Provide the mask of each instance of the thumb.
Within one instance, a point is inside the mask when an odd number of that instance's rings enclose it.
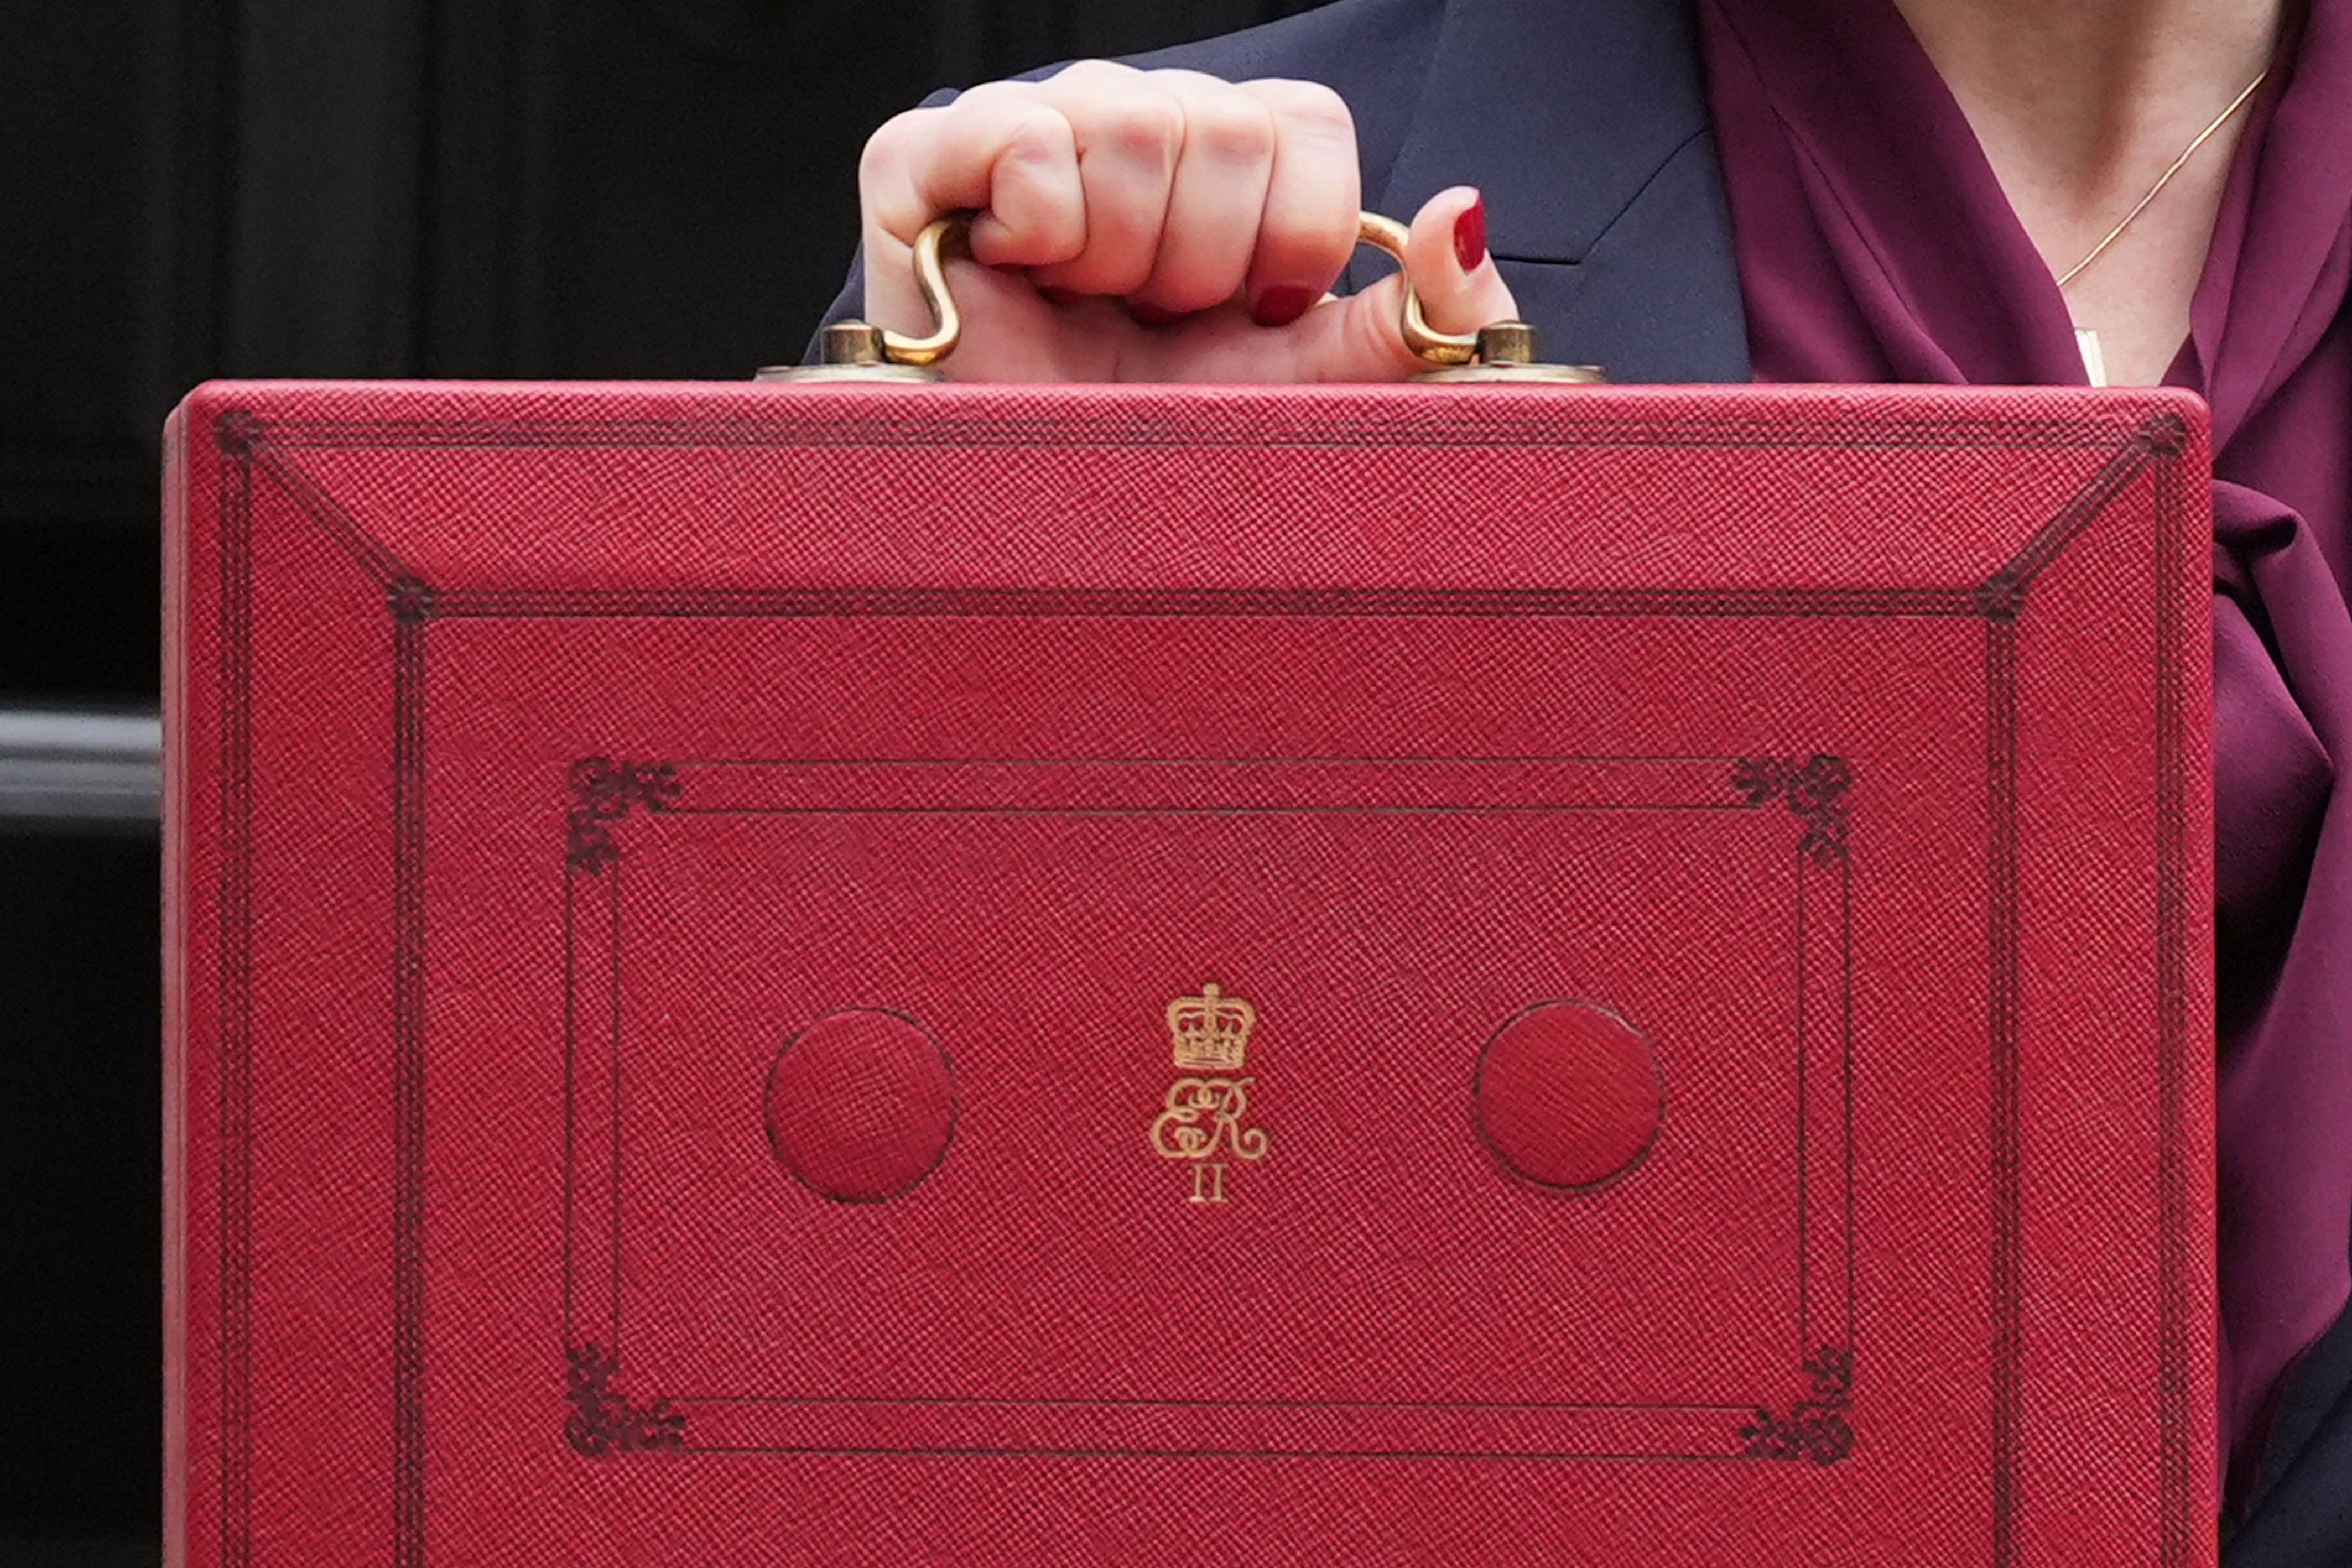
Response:
[[[1474,333],[1484,326],[1516,319],[1517,307],[1486,248],[1486,214],[1482,194],[1471,187],[1454,187],[1432,198],[1412,219],[1406,248],[1405,270],[1417,287],[1426,321],[1436,331],[1457,334]]]
[[[1403,272],[1387,277],[1356,296],[1308,313],[1297,326],[1309,340],[1300,346],[1313,380],[1365,381],[1399,379],[1433,367],[1404,344],[1401,321],[1405,276],[1411,277],[1428,325],[1439,333],[1465,334],[1517,316],[1517,304],[1486,250],[1483,198],[1473,187],[1453,187],[1433,197],[1416,214],[1409,229]]]

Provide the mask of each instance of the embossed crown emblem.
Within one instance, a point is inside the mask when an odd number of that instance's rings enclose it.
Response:
[[[1172,1040],[1173,1060],[1177,1068],[1192,1071],[1221,1072],[1239,1071],[1244,1065],[1247,1045],[1257,1017],[1255,1009],[1246,1000],[1223,996],[1218,986],[1211,982],[1198,996],[1180,998],[1167,1005],[1166,1017]]]

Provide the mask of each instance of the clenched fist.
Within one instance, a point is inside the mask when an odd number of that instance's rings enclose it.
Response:
[[[1339,97],[1318,84],[1278,79],[1230,84],[1199,73],[1084,61],[1043,82],[982,85],[943,107],[914,110],[887,121],[869,141],[861,166],[866,319],[899,332],[923,333],[930,324],[911,275],[909,245],[929,221],[951,210],[974,209],[970,261],[950,264],[950,285],[966,320],[961,343],[942,367],[952,377],[978,380],[1300,382],[1392,380],[1425,368],[1400,338],[1401,282],[1393,277],[1349,299],[1325,300],[1355,246],[1360,194],[1353,121]],[[1458,187],[1433,197],[1412,220],[1406,260],[1432,327],[1462,333],[1516,315],[1515,304],[1486,253],[1478,193]]]

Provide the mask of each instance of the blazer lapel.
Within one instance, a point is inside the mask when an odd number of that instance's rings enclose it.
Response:
[[[1692,21],[1685,0],[1450,0],[1421,94],[1374,204],[1402,219],[1442,188],[1475,183],[1487,199],[1489,244],[1527,318],[1542,330],[1547,359],[1602,364],[1620,382],[1744,382],[1750,377],[1737,272]]]

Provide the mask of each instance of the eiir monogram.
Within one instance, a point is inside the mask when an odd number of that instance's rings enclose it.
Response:
[[[1246,1089],[1255,1079],[1223,1080],[1188,1078],[1176,1081],[1168,1091],[1164,1110],[1153,1124],[1151,1135],[1154,1147],[1163,1157],[1204,1160],[1213,1157],[1222,1147],[1229,1147],[1232,1156],[1250,1161],[1263,1157],[1268,1145],[1265,1132],[1241,1125],[1247,1112]]]
[[[1269,1140],[1265,1130],[1245,1125],[1254,1077],[1189,1076],[1177,1079],[1167,1091],[1162,1110],[1150,1126],[1150,1145],[1160,1157],[1192,1162],[1189,1203],[1221,1204],[1226,1200],[1226,1160],[1256,1161],[1267,1155]],[[1225,997],[1211,983],[1198,996],[1178,998],[1165,1009],[1175,1066],[1195,1073],[1239,1071],[1257,1018],[1255,1008],[1241,998]]]

